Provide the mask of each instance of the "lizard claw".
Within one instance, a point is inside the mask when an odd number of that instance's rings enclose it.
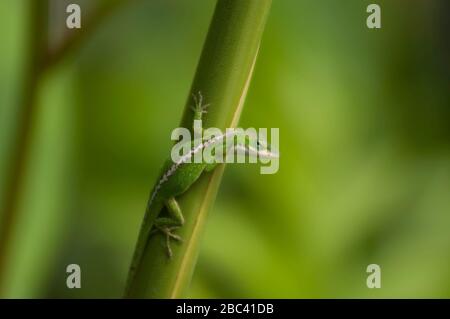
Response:
[[[193,99],[195,104],[194,106],[191,106],[191,108],[194,112],[202,114],[207,113],[207,108],[211,105],[209,104],[203,104],[203,97],[200,91],[196,94],[192,94]]]
[[[173,233],[172,231],[180,227],[170,227],[172,228],[167,228],[167,230],[166,235],[171,238],[177,241],[182,242],[183,242],[183,239],[178,235]]]
[[[172,239],[179,242],[183,242],[183,240],[179,235],[172,233],[175,229],[179,228],[178,226],[170,227],[165,227],[155,226],[155,229],[150,232],[150,234],[153,234],[157,232],[161,232],[165,235],[166,239],[166,242],[167,254],[170,260],[172,258],[173,254],[170,243],[171,238]]]

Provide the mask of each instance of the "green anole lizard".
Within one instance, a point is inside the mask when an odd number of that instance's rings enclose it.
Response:
[[[172,231],[183,226],[184,222],[184,218],[180,207],[175,197],[180,195],[187,191],[194,182],[200,177],[203,172],[210,172],[219,164],[216,162],[204,161],[197,164],[192,160],[197,152],[201,152],[207,148],[222,144],[225,156],[229,155],[237,149],[242,151],[250,157],[256,156],[269,158],[278,157],[278,155],[267,150],[267,146],[262,150],[258,147],[251,146],[254,144],[260,145],[261,141],[253,140],[247,135],[243,136],[239,136],[242,132],[237,131],[235,132],[228,132],[212,137],[203,137],[199,140],[192,141],[190,147],[190,151],[182,156],[175,163],[170,157],[165,163],[159,178],[151,193],[139,235],[132,262],[130,268],[128,281],[132,280],[143,255],[148,239],[151,235],[159,232],[165,235],[168,257],[172,259],[172,251],[170,247],[170,240],[181,241],[183,239]],[[203,97],[199,91],[198,96],[193,95],[195,106],[192,108],[194,113],[194,121],[201,121],[208,105],[203,105]],[[230,136],[242,137],[243,143],[230,147],[223,141]],[[164,207],[166,207],[169,216],[159,216]]]

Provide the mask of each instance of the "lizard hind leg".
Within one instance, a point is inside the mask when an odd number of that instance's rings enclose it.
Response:
[[[170,241],[172,239],[181,242],[183,241],[181,237],[172,232],[176,229],[180,227],[178,226],[172,226],[174,227],[156,225],[155,223],[155,228],[152,232],[152,234],[157,232],[161,232],[165,237],[166,241],[166,244],[167,254],[170,260],[173,256],[173,253],[171,248]]]
[[[173,254],[170,243],[172,239],[179,242],[183,242],[182,238],[178,235],[174,233],[174,231],[184,225],[184,218],[181,209],[178,204],[174,197],[170,197],[165,204],[169,215],[168,217],[161,217],[156,219],[155,222],[154,229],[151,233],[161,232],[166,238],[166,242],[167,254],[170,259],[172,258]]]

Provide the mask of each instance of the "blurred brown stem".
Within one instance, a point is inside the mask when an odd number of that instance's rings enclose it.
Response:
[[[33,121],[36,110],[36,97],[39,80],[43,70],[43,63],[47,45],[47,34],[41,30],[46,30],[48,7],[48,1],[30,1],[29,10],[29,22],[27,35],[28,44],[25,64],[26,66],[21,91],[22,93],[19,102],[20,107],[17,117],[17,125],[14,146],[12,152],[10,168],[7,176],[5,196],[2,211],[2,220],[0,232],[0,288],[4,280],[6,261],[9,254],[9,244],[11,236],[14,230],[14,226],[16,219],[19,195],[25,173],[26,161],[30,147],[30,135]]]
[[[11,153],[9,170],[6,178],[4,202],[2,204],[0,230],[0,294],[1,296],[7,269],[7,260],[10,253],[12,235],[16,232],[15,225],[17,219],[20,195],[26,173],[27,161],[30,149],[32,128],[38,109],[37,99],[40,82],[46,72],[57,65],[80,46],[85,39],[108,17],[123,4],[128,2],[124,0],[112,0],[107,2],[91,15],[81,30],[75,30],[62,40],[55,50],[49,51],[48,40],[48,16],[50,1],[43,1],[29,0],[29,20],[27,34],[28,42],[21,93],[18,110],[16,131],[14,145]]]
[[[45,68],[50,68],[55,65],[56,65],[71,53],[78,49],[86,38],[96,30],[102,23],[106,19],[118,9],[126,3],[130,3],[130,1],[122,0],[108,0],[106,4],[102,5],[84,21],[81,30],[76,30],[73,32],[69,32],[58,45],[56,48],[47,51],[45,58]]]

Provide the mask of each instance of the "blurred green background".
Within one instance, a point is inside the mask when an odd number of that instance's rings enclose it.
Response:
[[[346,0],[274,0],[240,127],[280,127],[280,171],[274,175],[260,175],[258,165],[229,165],[209,219],[189,297],[317,298],[322,297],[450,297],[450,187],[449,2],[445,0],[384,1]],[[216,1],[134,0],[118,8],[96,28],[74,53],[40,79],[24,180],[20,192],[16,230],[12,235],[3,288],[4,297],[120,297],[149,192],[170,149],[170,131],[178,125]],[[27,43],[30,0],[2,0],[0,10],[0,201],[5,201],[7,175],[10,170],[22,90]],[[53,0],[49,18],[50,44],[62,41],[61,28],[65,29],[65,2]],[[379,3],[382,11],[382,29],[370,31],[366,26],[367,4]],[[82,290],[66,288],[66,265],[78,263],[82,270]],[[366,288],[366,266],[373,263],[382,266],[382,289]],[[106,1],[68,1],[82,5],[83,19]]]

